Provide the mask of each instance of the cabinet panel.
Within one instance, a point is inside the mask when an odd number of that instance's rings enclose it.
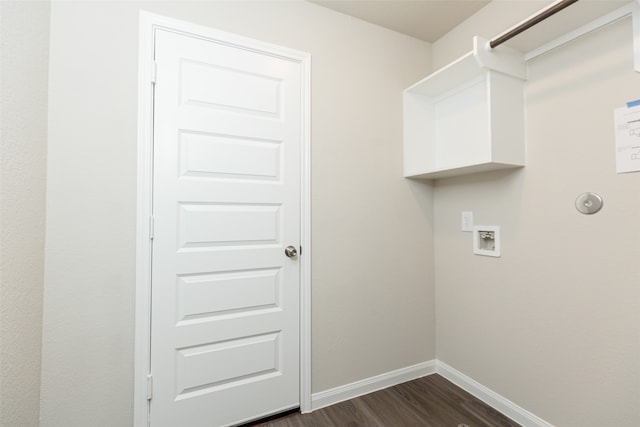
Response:
[[[510,167],[522,167],[525,162],[524,123],[524,92],[525,66],[522,54],[506,47],[500,47],[494,51],[486,51],[486,40],[475,37],[473,51],[405,90],[404,95],[404,176],[431,179]]]

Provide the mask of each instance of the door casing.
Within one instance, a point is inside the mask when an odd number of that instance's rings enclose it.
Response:
[[[134,427],[149,426],[149,412],[148,397],[152,389],[152,384],[148,379],[151,361],[150,343],[151,335],[151,272],[152,252],[151,237],[153,232],[152,215],[153,153],[153,81],[155,77],[154,53],[155,33],[159,28],[195,37],[248,47],[258,51],[300,62],[304,76],[302,99],[301,172],[301,245],[302,255],[299,260],[300,264],[300,408],[303,413],[311,411],[311,276],[310,215],[310,54],[178,20],[142,11],[140,15],[139,38],[137,185],[136,246],[135,358],[134,363]]]

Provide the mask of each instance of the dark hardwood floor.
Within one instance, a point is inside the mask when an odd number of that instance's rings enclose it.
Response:
[[[295,414],[253,425],[263,427],[391,427],[416,426],[441,427],[515,427],[520,425],[516,423],[442,377],[435,374],[317,410],[309,414]]]

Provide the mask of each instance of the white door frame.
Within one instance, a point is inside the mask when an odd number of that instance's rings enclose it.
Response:
[[[231,45],[235,44],[301,63],[303,71],[302,115],[303,119],[301,141],[301,244],[302,255],[299,260],[300,264],[300,407],[302,412],[311,412],[311,308],[310,181],[310,54],[289,49],[174,19],[142,11],[140,15],[139,42],[138,109],[137,213],[136,234],[137,243],[136,258],[135,352],[134,369],[134,427],[144,427],[149,425],[149,407],[147,398],[151,385],[147,378],[150,371],[151,307],[151,257],[152,253],[151,238],[152,229],[151,216],[152,212],[153,106],[153,84],[155,69],[153,58],[155,33],[157,29],[163,29],[199,38],[220,41]]]

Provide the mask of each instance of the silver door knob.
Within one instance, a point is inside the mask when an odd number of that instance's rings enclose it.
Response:
[[[298,253],[296,248],[293,246],[287,246],[284,251],[286,256],[290,258],[296,257]]]

